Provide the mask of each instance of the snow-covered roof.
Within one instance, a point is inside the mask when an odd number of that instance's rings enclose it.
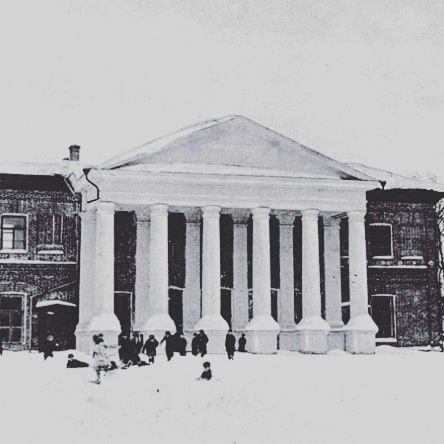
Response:
[[[416,189],[429,190],[439,192],[444,192],[444,184],[438,183],[428,180],[413,178],[395,173],[386,170],[370,167],[357,163],[347,163],[354,169],[373,177],[379,181],[385,182],[384,189],[388,190],[391,189]]]
[[[270,175],[318,178],[363,180],[372,182],[372,177],[354,169],[348,165],[330,158],[255,122],[243,116],[231,115],[219,119],[215,119],[194,125],[125,152],[112,158],[98,166],[99,169],[150,171],[176,171],[185,172],[198,169],[199,172],[220,174],[238,172],[249,175]]]
[[[80,164],[79,162],[71,161],[61,161],[57,162],[48,163],[14,162],[0,162],[0,174],[23,175],[50,176],[54,176],[56,175],[66,177],[70,176],[71,174],[75,174],[77,178],[82,177],[84,165]]]
[[[76,304],[61,300],[44,300],[42,301],[38,301],[36,305],[36,308],[40,308],[57,305],[60,305],[72,307],[76,307]]]

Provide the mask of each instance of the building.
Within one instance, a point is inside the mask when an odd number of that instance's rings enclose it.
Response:
[[[54,164],[37,165],[24,163],[2,164],[0,168],[0,333],[4,346],[13,349],[38,349],[48,334],[54,334],[61,348],[73,347],[75,343],[74,332],[78,317],[78,271],[80,195],[74,193],[67,179],[69,175],[73,175],[77,169],[71,160]]]
[[[246,332],[249,352],[273,354],[278,348],[319,354],[337,348],[357,353],[373,353],[378,342],[402,346],[438,343],[442,330],[439,274],[439,222],[436,205],[444,195],[444,187],[363,166],[337,162],[243,117],[231,116],[195,125],[122,154],[92,168],[82,168],[78,161],[78,147],[72,147],[71,160],[39,167],[22,164],[2,169],[1,179],[0,326],[5,341],[13,348],[36,348],[48,334],[54,334],[63,348],[72,347],[75,334],[76,348],[90,353],[92,335],[101,332],[110,346],[116,350],[120,333],[140,332],[161,337],[166,330],[183,332],[189,339],[194,331],[204,329],[210,338],[209,353],[223,352],[226,330],[231,327],[236,335]]]
[[[83,196],[81,262],[79,304],[79,323],[76,329],[77,347],[88,352],[92,334],[103,331],[109,343],[116,346],[121,325],[114,312],[114,290],[127,291],[134,284],[134,330],[159,336],[166,330],[175,331],[179,323],[186,334],[203,328],[210,338],[209,352],[223,352],[225,334],[230,324],[236,333],[246,331],[250,351],[260,353],[276,352],[278,336],[280,348],[322,353],[335,346],[358,353],[374,352],[377,328],[368,311],[367,266],[365,233],[366,193],[380,186],[377,180],[348,165],[337,162],[241,116],[230,116],[202,123],[122,154],[88,171],[88,179],[73,185]],[[342,219],[347,219],[350,315],[345,329],[342,319],[340,237],[339,228]],[[130,240],[122,253],[118,240],[126,235]],[[295,324],[295,298],[302,318]],[[325,314],[323,318],[321,289],[325,294]],[[118,257],[127,255],[133,259],[122,262]],[[227,307],[232,310],[227,320]],[[132,223],[119,224],[124,219]]]

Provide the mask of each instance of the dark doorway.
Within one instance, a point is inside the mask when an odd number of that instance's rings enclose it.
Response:
[[[231,294],[231,290],[229,289],[221,289],[221,313],[222,317],[226,320],[230,327],[230,329],[232,325],[231,321],[232,317]]]
[[[183,333],[183,305],[182,296],[183,290],[175,288],[169,288],[169,314],[175,323],[177,332]]]
[[[114,312],[118,319],[121,325],[122,332],[125,336],[129,336],[132,330],[132,321],[133,317],[132,312],[132,292],[116,291],[114,294]]]
[[[58,349],[63,350],[75,348],[75,338],[74,333],[77,322],[77,311],[75,306],[71,306],[54,303],[54,304],[42,306],[36,308],[38,319],[38,327],[37,331],[39,348],[40,352],[48,335],[53,335]]]

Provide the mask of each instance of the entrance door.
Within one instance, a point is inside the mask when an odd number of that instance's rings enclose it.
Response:
[[[182,296],[183,290],[176,288],[169,288],[169,314],[172,319],[175,323],[177,332],[183,333],[183,305]]]
[[[133,314],[132,293],[123,291],[116,291],[114,294],[114,312],[118,319],[121,325],[122,333],[128,337],[130,336],[132,330],[133,320]]]

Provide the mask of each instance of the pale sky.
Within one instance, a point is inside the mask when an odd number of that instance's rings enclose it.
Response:
[[[0,143],[2,160],[54,161],[65,157],[71,144],[81,145],[81,159],[89,163],[100,162],[122,151],[199,121],[231,114],[241,114],[340,161],[358,162],[399,172],[435,173],[444,180],[444,0],[385,1],[377,0],[248,0],[104,1],[81,0],[0,0]]]

